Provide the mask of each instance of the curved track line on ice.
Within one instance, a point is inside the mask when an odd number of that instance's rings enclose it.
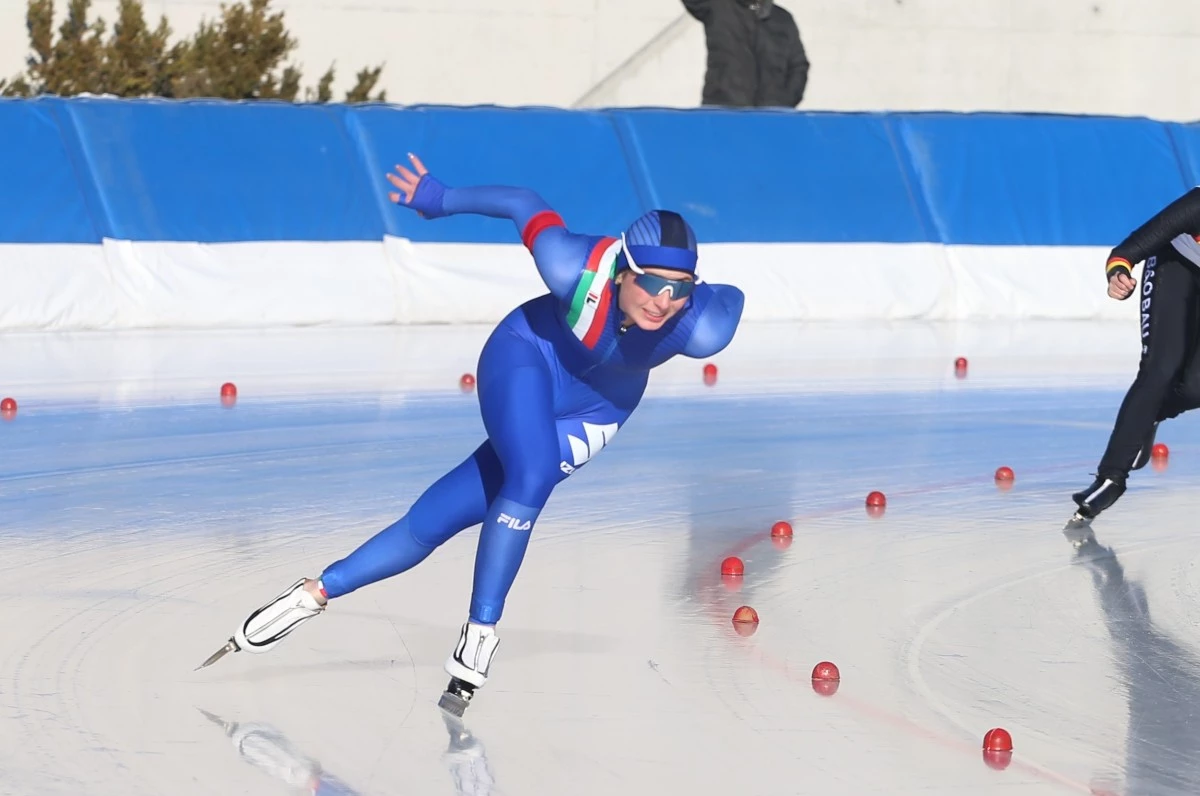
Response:
[[[962,606],[991,593],[1052,573],[1069,569],[1075,564],[1070,563],[1043,569],[1015,580],[1010,578],[971,597],[958,600],[923,627],[910,645],[908,672],[919,692],[929,705],[970,737],[979,739],[970,742],[924,727],[905,717],[839,691],[834,699],[873,719],[907,730],[932,743],[964,753],[979,753],[984,730],[970,726],[941,702],[920,675],[918,658],[921,647],[938,624]],[[719,573],[721,561],[730,556],[739,556],[751,549],[770,541],[764,529],[741,540],[714,559],[708,573],[698,576],[694,589],[699,596],[711,591],[720,581],[711,573]],[[1030,759],[1022,752],[1011,761],[1011,766],[1082,793],[1093,794],[1091,787]],[[810,683],[810,673],[806,671],[797,674],[782,660],[755,645],[757,662],[796,683]],[[943,484],[893,492],[889,499],[931,494],[986,482],[982,477],[970,477]],[[862,509],[858,501],[796,517],[794,523],[839,515]],[[714,624],[727,625],[732,614],[724,599],[707,603],[708,613]],[[1027,470],[1026,474],[1041,474],[1080,469],[1077,463]],[[1069,548],[1064,538],[1064,550]]]
[[[93,618],[96,610],[122,597],[122,592],[94,602],[90,614],[72,613],[57,624],[45,630],[41,637],[26,647],[12,669],[12,695],[18,715],[23,716],[21,684],[26,670],[35,662],[40,649],[55,637],[71,630],[73,625],[83,624],[84,628],[68,648],[53,676],[58,710],[64,715],[72,715],[76,726],[81,733],[90,735],[99,742],[99,736],[88,728],[79,691],[84,662],[102,637],[100,630],[127,622],[137,615],[157,606],[168,598],[159,596],[134,606],[120,609],[98,621]],[[23,720],[24,736],[31,744],[25,751],[40,755],[48,769],[68,773],[71,769],[62,770],[62,757],[46,747],[42,723]],[[132,591],[143,591],[174,580],[192,571],[172,570],[155,579],[141,583]],[[211,581],[212,572],[202,571],[171,590],[187,590]],[[250,563],[240,567],[236,566],[225,569],[224,574],[240,574],[254,570],[256,565]],[[98,743],[94,749],[104,752],[115,765],[119,765],[110,748]],[[144,564],[131,564],[136,571],[144,569]],[[80,776],[80,782],[88,782],[88,774]],[[194,554],[184,559],[199,558],[202,554]],[[113,573],[115,579],[121,573]]]
[[[910,681],[928,704],[948,721],[969,734],[978,730],[943,700],[925,678],[921,670],[921,659],[924,648],[937,630],[946,620],[969,606],[986,598],[1019,586],[1077,568],[1082,562],[1077,559],[1064,564],[1036,569],[1023,575],[1001,579],[985,587],[954,598],[921,627],[910,644],[906,653],[906,667]],[[1170,541],[1147,542],[1125,547],[1122,555],[1126,558],[1182,546],[1194,540],[1188,539],[1178,539]],[[1024,753],[1020,753],[1021,761],[1014,758],[1013,765],[1021,764],[1090,793],[1095,792],[1089,787],[1062,777],[1046,766],[1033,761]],[[1059,740],[1033,727],[1021,725],[1020,736],[1037,736],[1048,742]],[[1015,745],[1020,746],[1019,738]]]

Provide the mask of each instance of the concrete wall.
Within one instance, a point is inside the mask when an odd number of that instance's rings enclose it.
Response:
[[[1200,7],[1192,0],[782,0],[796,18],[812,65],[804,107],[813,110],[982,110],[1139,115],[1171,120],[1200,120]],[[694,24],[633,66],[606,91],[592,98],[596,104],[633,105],[690,105],[699,97],[705,52],[702,31]]]
[[[476,103],[569,105],[681,13],[682,7],[672,0],[273,0],[272,6],[285,12],[288,28],[301,45],[293,58],[304,67],[304,86],[313,85],[332,62],[338,64],[337,88],[345,90],[359,67],[385,62],[384,83],[390,101],[405,103]],[[9,76],[21,70],[28,45],[24,21],[25,0],[0,0],[0,75]],[[177,36],[192,34],[201,19],[217,17],[221,0],[142,0],[151,26],[165,13]],[[95,1],[93,11],[110,23],[116,16],[116,0]],[[61,13],[67,0],[54,0]]]
[[[1142,115],[1171,120],[1200,119],[1200,11],[1193,0],[783,0],[799,22],[813,65],[806,109],[993,110]],[[588,105],[657,105],[688,108],[698,102],[704,67],[704,43],[700,26],[684,16],[676,0],[275,0],[301,44],[298,56],[310,85],[331,62],[337,61],[341,87],[363,65],[387,61],[384,83],[393,102],[408,103]],[[18,72],[26,47],[23,1],[0,0],[0,75]],[[148,0],[147,13],[154,18],[165,12],[177,32],[190,32],[203,15],[216,15],[218,0]],[[99,2],[95,10],[111,21],[116,3]]]

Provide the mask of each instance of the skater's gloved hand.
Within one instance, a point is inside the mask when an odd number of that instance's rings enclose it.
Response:
[[[1115,269],[1109,279],[1107,292],[1110,297],[1120,300],[1125,300],[1131,295],[1136,287],[1136,282],[1129,273],[1122,269]]]
[[[416,173],[400,165],[395,165],[395,173],[387,173],[387,179],[398,191],[389,192],[388,196],[391,201],[414,209],[421,217],[429,219],[445,217],[444,198],[446,186],[431,175],[418,157],[410,153],[409,156]]]

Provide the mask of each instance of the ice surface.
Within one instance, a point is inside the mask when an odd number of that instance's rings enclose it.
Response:
[[[871,794],[1194,794],[1200,791],[1200,661],[1194,623],[1200,611],[1200,541],[1195,528],[1200,432],[1192,416],[1164,424],[1159,439],[1172,447],[1169,467],[1135,472],[1127,495],[1095,524],[1100,547],[1076,554],[1061,534],[1072,492],[1087,484],[1137,362],[1137,330],[1123,324],[1047,323],[749,326],[720,357],[717,385],[703,385],[700,361],[674,360],[654,375],[646,401],[608,450],[562,485],[543,514],[504,617],[492,679],[456,726],[435,707],[447,678],[441,670],[468,605],[476,530],[465,531],[414,571],[343,598],[268,655],[236,654],[194,673],[247,613],[302,575],[311,575],[402,514],[421,489],[468,454],[482,437],[474,396],[457,390],[489,330],[483,326],[0,337],[0,394],[20,401],[18,416],[0,427],[0,794]],[[980,740],[995,725],[1011,731],[1017,751],[1003,772],[984,765]],[[813,693],[809,672],[822,659],[838,663],[843,681],[832,698]],[[729,619],[740,604],[755,606],[762,622],[753,637],[738,636]],[[747,562],[740,588],[721,581],[718,563],[733,553]],[[776,548],[767,531],[780,518],[796,526],[791,547]],[[874,488],[890,498],[882,518],[867,517],[862,500]],[[997,490],[991,474],[1002,464],[1017,472],[1013,490]],[[236,408],[222,407],[217,390],[227,380],[241,389]],[[955,379],[952,360],[970,357],[968,378]]]

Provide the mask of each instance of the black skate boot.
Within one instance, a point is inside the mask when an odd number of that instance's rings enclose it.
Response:
[[[1099,476],[1090,486],[1072,496],[1078,507],[1077,511],[1064,526],[1063,533],[1074,548],[1078,551],[1095,541],[1091,526],[1092,520],[1115,502],[1125,491],[1125,479],[1116,479]]]
[[[1159,423],[1155,422],[1152,426],[1144,439],[1141,447],[1131,467],[1131,470],[1138,470],[1143,468],[1148,464],[1151,459],[1153,446],[1155,442],[1157,430]]]
[[[1072,497],[1078,506],[1077,516],[1089,521],[1114,504],[1126,490],[1125,478],[1111,478],[1101,475],[1088,487],[1080,492],[1074,493]]]

